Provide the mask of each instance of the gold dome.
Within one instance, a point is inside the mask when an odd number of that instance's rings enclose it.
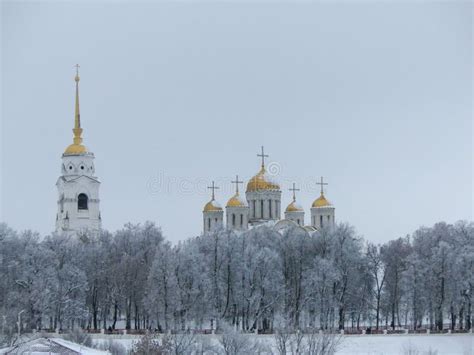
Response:
[[[264,166],[262,166],[262,167],[258,174],[251,178],[248,183],[247,186],[247,192],[253,191],[264,190],[280,190],[280,186],[275,182],[271,181],[271,180],[266,173]]]
[[[332,206],[330,202],[326,199],[323,193],[322,192],[319,198],[318,198],[313,202],[312,207],[325,207]]]
[[[204,207],[203,212],[207,212],[222,211],[222,207],[213,199],[207,203]]]
[[[64,152],[65,155],[75,155],[84,154],[88,152],[87,148],[84,145],[80,144],[76,144],[72,143],[74,144],[69,145]]]
[[[235,195],[228,200],[226,207],[247,207],[247,205],[246,201],[242,199],[238,192]]]
[[[286,211],[287,212],[300,212],[304,211],[302,207],[295,201],[293,201],[287,206]]]

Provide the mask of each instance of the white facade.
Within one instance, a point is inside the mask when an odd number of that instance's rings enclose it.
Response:
[[[304,226],[304,211],[300,210],[302,211],[285,211],[285,219],[295,222],[298,225],[302,227]]]
[[[335,208],[332,205],[321,207],[311,207],[311,225],[315,228],[319,230],[323,228],[333,228],[335,225]]]
[[[210,233],[214,232],[223,228],[223,211],[221,208],[220,210],[204,211],[203,212],[203,217],[204,233]]]
[[[56,184],[58,191],[58,209],[56,223],[56,231],[59,233],[66,232],[82,232],[87,230],[91,232],[98,232],[101,227],[101,221],[99,191],[100,183],[98,179],[95,175],[94,156],[91,152],[83,155],[63,155],[61,168],[62,174],[58,179]]]
[[[237,207],[233,207],[227,206],[226,209],[226,228],[234,230],[247,230],[249,221],[248,220],[249,212],[249,208],[246,206]]]
[[[249,207],[249,220],[250,224],[257,224],[271,220],[281,220],[281,190],[257,190],[255,191],[247,191],[246,196]]]

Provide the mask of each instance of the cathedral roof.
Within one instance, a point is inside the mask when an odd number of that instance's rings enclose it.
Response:
[[[240,196],[238,192],[228,200],[226,207],[247,207],[247,201]]]
[[[204,207],[203,212],[209,212],[218,211],[222,211],[222,208],[218,202],[213,199],[207,203]]]
[[[264,166],[262,165],[261,169],[258,173],[258,174],[251,178],[248,183],[247,186],[247,192],[253,191],[270,190],[280,190],[280,186],[274,181],[272,179],[267,173]]]
[[[72,143],[74,144],[69,145],[64,152],[64,155],[79,155],[84,154],[88,152],[87,148],[82,144],[76,144]]]
[[[286,211],[287,212],[300,212],[304,211],[304,210],[301,205],[300,205],[295,201],[293,201],[287,206]]]
[[[321,193],[320,197],[319,197],[313,202],[312,207],[328,207],[333,205],[325,198],[324,193]]]

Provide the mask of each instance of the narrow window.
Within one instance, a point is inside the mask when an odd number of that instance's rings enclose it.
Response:
[[[235,226],[236,222],[236,218],[235,214],[232,214],[232,225]]]
[[[78,209],[81,210],[88,210],[88,198],[86,194],[82,193],[78,195]]]
[[[269,217],[271,220],[272,216],[272,200],[269,200]]]
[[[323,217],[321,214],[320,219],[320,226],[322,229],[323,225]]]
[[[264,216],[264,202],[265,201],[261,200],[261,217],[263,220]]]
[[[241,214],[240,217],[240,226],[243,227],[243,214]]]
[[[300,225],[300,221],[301,220],[297,219],[297,224]]]
[[[208,230],[212,229],[211,228],[211,220],[212,219],[208,218]]]
[[[253,205],[253,216],[255,219],[256,215],[256,200],[254,200],[252,201]]]

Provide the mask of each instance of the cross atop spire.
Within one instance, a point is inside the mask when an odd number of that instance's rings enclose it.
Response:
[[[320,182],[316,182],[316,184],[321,186],[321,195],[324,195],[324,185],[328,185],[328,183],[325,183],[323,178],[321,175]]]
[[[288,189],[293,192],[293,200],[295,203],[296,199],[295,194],[296,191],[300,191],[300,189],[298,189],[295,187],[295,183],[293,183],[292,188]]]
[[[215,187],[215,183],[216,182],[212,181],[212,185],[207,188],[212,190],[212,200],[216,199],[215,198],[215,190],[220,188],[216,186]]]
[[[268,154],[267,156],[264,152],[264,146],[261,146],[261,154],[257,154],[257,156],[262,158],[262,162],[261,165],[263,169],[265,165],[265,158],[270,156]]]
[[[239,184],[243,184],[243,181],[239,181],[239,178],[237,174],[236,176],[236,180],[234,181],[232,181],[230,182],[236,185],[236,194],[240,193],[239,192]]]

